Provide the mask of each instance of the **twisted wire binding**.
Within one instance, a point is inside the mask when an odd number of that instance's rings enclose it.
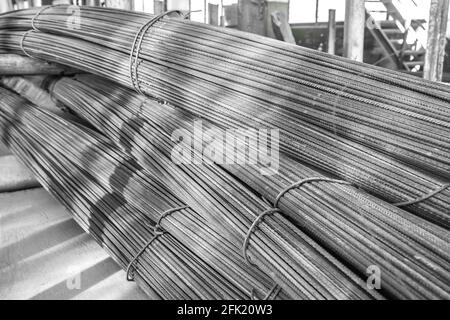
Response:
[[[252,265],[247,254],[247,250],[249,245],[250,238],[264,218],[268,215],[278,213],[282,213],[278,206],[280,200],[286,193],[295,188],[298,188],[307,183],[316,182],[327,182],[348,185],[352,184],[346,181],[322,177],[313,177],[311,178],[307,178],[295,183],[281,191],[277,197],[274,203],[274,208],[269,209],[260,214],[255,220],[249,229],[246,235],[243,243],[242,252],[244,258],[246,262],[250,265]],[[271,291],[266,298],[268,299],[273,292],[276,291],[278,286],[276,285]],[[279,291],[275,294],[278,295]]]
[[[26,37],[29,33],[36,32],[36,31],[32,29],[27,31],[22,35],[20,42],[20,47],[23,53],[27,56],[33,59],[37,59],[28,53],[26,51],[24,47],[24,41]]]
[[[251,236],[256,230],[259,225],[266,216],[269,215],[277,213],[281,213],[281,210],[276,208],[272,208],[265,211],[258,216],[253,223],[249,229],[246,235],[243,243],[242,252],[244,258],[246,262],[250,265],[252,265],[248,257],[247,252],[248,247]]]
[[[138,77],[138,66],[139,56],[143,40],[147,32],[155,23],[171,13],[178,13],[180,16],[183,15],[183,12],[179,10],[170,10],[155,16],[151,19],[140,28],[135,37],[131,49],[130,56],[130,60],[129,67],[131,84],[132,84],[134,88],[138,93],[143,95],[139,82]],[[183,16],[186,17],[186,15]]]
[[[307,183],[316,182],[327,182],[341,184],[350,185],[352,184],[346,181],[327,178],[321,177],[311,177],[313,178],[304,179],[300,181],[295,183],[281,191],[277,197],[274,203],[274,208],[266,210],[257,217],[249,229],[244,240],[243,246],[242,248],[243,252],[243,256],[246,262],[251,265],[252,264],[248,258],[247,251],[249,243],[251,236],[256,230],[259,225],[266,216],[277,213],[281,213],[281,211],[278,207],[279,202],[282,197],[288,192],[295,188],[298,188]],[[281,289],[276,283],[275,285],[268,293],[263,300],[269,300],[274,293],[273,300],[280,293]],[[255,297],[255,293],[253,288],[251,295],[253,300]],[[262,199],[265,200],[265,198]]]
[[[38,17],[46,10],[53,7],[64,6],[69,6],[67,5],[60,4],[56,4],[54,5],[50,5],[42,7],[33,17],[31,20],[31,26],[33,30],[38,31],[40,30],[35,26],[35,22]]]
[[[436,190],[428,194],[414,200],[394,204],[394,206],[399,207],[399,208],[406,207],[411,205],[418,204],[427,200],[441,193],[450,188],[450,183],[446,183],[448,184],[445,184]]]
[[[262,300],[262,301],[275,300],[277,296],[278,296],[282,289],[278,284],[275,284],[272,288],[266,295]],[[253,300],[259,300],[254,289],[252,289],[251,294],[252,301]]]
[[[159,233],[154,235],[143,247],[134,257],[130,262],[127,267],[126,272],[126,277],[127,281],[134,281],[134,277],[135,275],[134,273],[136,269],[134,265],[138,260],[139,258],[151,244],[161,236],[165,234],[165,232],[161,232]]]
[[[178,211],[189,208],[189,206],[180,206],[182,207],[173,208],[166,211],[162,213],[157,223],[154,228],[154,237],[147,242],[143,247],[134,257],[130,262],[127,267],[126,274],[127,281],[133,281],[134,279],[134,271],[137,269],[133,266],[138,260],[139,258],[152,243],[159,237],[167,233],[166,231],[162,230],[161,225],[160,225],[163,219],[168,216]]]
[[[190,208],[188,207],[190,206],[183,206],[171,209],[170,209],[164,212],[159,218],[154,228],[154,232],[155,234],[159,234],[164,233],[164,231],[161,226],[161,223],[163,219],[172,214],[179,211]]]
[[[252,265],[248,257],[247,252],[248,247],[251,236],[256,230],[259,225],[266,216],[276,213],[281,213],[281,209],[273,208],[265,211],[258,216],[253,223],[249,229],[243,243],[242,253],[245,260],[249,265]],[[263,299],[263,301],[274,300],[282,290],[276,283],[272,288],[266,295]],[[251,294],[252,300],[258,300],[256,296],[255,289],[251,289]]]

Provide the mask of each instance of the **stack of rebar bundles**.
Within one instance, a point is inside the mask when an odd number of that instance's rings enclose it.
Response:
[[[0,90],[0,139],[31,170],[45,188],[70,210],[77,222],[98,241],[127,272],[128,279],[136,281],[151,298],[172,299],[450,299],[450,87],[251,34],[192,22],[176,11],[155,16],[135,12],[88,7],[51,6],[11,12],[0,16],[0,53],[25,55],[80,70],[86,74],[46,79],[43,84],[55,103],[66,106],[70,117],[31,102],[34,98],[4,78]]]

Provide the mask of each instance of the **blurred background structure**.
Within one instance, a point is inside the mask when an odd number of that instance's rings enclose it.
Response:
[[[224,26],[295,43],[313,49],[325,51],[394,70],[400,70],[435,80],[450,81],[450,63],[449,59],[450,47],[447,40],[450,36],[448,25],[448,0],[262,0],[5,0],[0,3],[0,11],[55,4],[65,4],[113,7],[152,13],[159,13],[167,10],[178,9],[191,12],[190,19],[198,22]],[[349,27],[344,28],[344,19]]]

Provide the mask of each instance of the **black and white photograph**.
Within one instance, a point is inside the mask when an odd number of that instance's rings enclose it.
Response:
[[[299,313],[306,301],[328,300],[351,301],[371,300],[450,301],[450,0],[0,0],[0,301],[25,300],[121,301],[156,308],[170,319],[277,318],[292,309]],[[311,305],[318,310],[329,308],[320,303]]]

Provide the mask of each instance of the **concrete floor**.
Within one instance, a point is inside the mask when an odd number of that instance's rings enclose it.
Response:
[[[66,210],[58,203],[42,188],[0,194],[0,299],[147,299],[146,295],[139,289],[135,283],[127,282],[125,274],[119,267],[97,243],[77,225]]]
[[[11,153],[1,141],[0,143],[0,156],[8,155],[12,154]]]

